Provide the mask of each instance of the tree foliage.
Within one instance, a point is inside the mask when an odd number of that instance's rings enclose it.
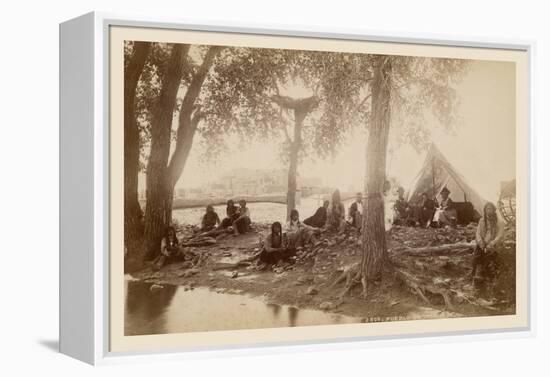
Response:
[[[455,59],[397,56],[392,58],[391,104],[392,110],[392,141],[394,148],[404,143],[410,144],[418,151],[426,149],[431,141],[430,125],[437,123],[447,131],[452,132],[456,127],[458,118],[456,110],[459,104],[459,99],[456,92],[456,86],[468,70],[468,64],[466,60]]]
[[[296,99],[316,97],[316,107],[304,120],[301,155],[313,155],[324,158],[333,154],[344,139],[345,133],[366,114],[360,110],[368,109],[369,103],[365,99],[364,83],[371,75],[369,68],[370,55],[348,54],[330,52],[264,49],[254,48],[227,48],[221,56],[205,86],[205,95],[202,99],[202,103],[205,120],[200,130],[206,139],[215,139],[217,147],[208,151],[215,154],[223,150],[223,139],[220,135],[235,134],[246,140],[270,138],[276,136],[285,135],[285,141],[281,146],[283,151],[282,156],[288,157],[288,151],[292,137],[293,115],[290,106],[281,106],[281,102],[274,99],[285,97]]]

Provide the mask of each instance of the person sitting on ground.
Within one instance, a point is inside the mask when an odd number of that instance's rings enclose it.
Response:
[[[238,208],[234,203],[235,202],[231,199],[227,201],[226,214],[226,218],[223,219],[220,225],[220,228],[225,229],[232,225],[235,220],[239,217],[239,213]]]
[[[176,234],[175,228],[172,226],[168,226],[165,230],[164,235],[161,241],[161,250],[159,255],[155,260],[153,265],[155,269],[159,269],[163,266],[170,260],[174,258],[178,254],[180,250],[179,245],[179,241]]]
[[[483,216],[479,221],[476,233],[476,247],[474,253],[474,257],[472,261],[472,276],[474,286],[479,287],[488,275],[488,267],[494,257],[496,250],[500,244],[504,234],[504,226],[498,217],[496,207],[492,202],[487,202],[483,209]]]
[[[327,210],[329,206],[329,201],[325,200],[322,206],[318,208],[314,215],[304,220],[304,224],[316,228],[322,228],[325,226],[327,219]]]
[[[215,211],[213,206],[211,205],[207,205],[206,209],[206,213],[203,215],[201,223],[201,229],[199,229],[203,232],[207,232],[212,230],[216,228],[216,226],[220,225],[220,220],[218,215]]]
[[[234,221],[232,225],[235,236],[241,234],[248,232],[250,229],[251,222],[250,215],[250,210],[246,205],[246,201],[243,199],[238,202],[240,206],[238,212],[238,217]]]
[[[331,230],[335,230],[339,232],[339,233],[343,233],[345,229],[345,209],[343,204],[341,201],[340,191],[337,188],[332,195],[332,202],[329,207],[326,227]]]
[[[430,227],[435,211],[435,201],[431,199],[428,192],[422,193],[422,198],[419,205],[418,210],[419,212],[417,216],[419,222],[421,227]]]
[[[349,209],[349,216],[351,220],[350,225],[358,229],[360,229],[362,225],[363,202],[363,195],[360,191],[356,195],[356,201],[352,203]]]
[[[449,196],[450,192],[445,186],[441,191],[441,200],[438,207],[435,212],[434,216],[433,221],[436,227],[440,227],[450,225],[455,225],[457,218],[457,212],[454,207],[453,202]]]
[[[271,226],[271,233],[262,241],[258,259],[261,263],[270,264],[276,263],[280,260],[287,260],[296,253],[288,249],[287,245],[287,241],[282,231],[282,226],[280,222],[274,222]]]
[[[299,213],[297,209],[293,209],[290,214],[290,218],[286,225],[286,234],[288,241],[288,245],[290,249],[295,249],[306,246],[310,242],[312,241],[313,233],[312,229],[306,225],[301,223],[299,219]]]
[[[393,206],[393,225],[408,225],[410,213],[410,207],[408,203],[404,197],[404,190],[401,186],[397,189],[398,197]]]

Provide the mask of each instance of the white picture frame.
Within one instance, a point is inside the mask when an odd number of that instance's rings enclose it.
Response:
[[[403,344],[533,336],[535,331],[534,304],[534,262],[536,250],[533,244],[535,199],[533,186],[535,131],[531,96],[533,92],[533,56],[536,45],[533,41],[478,39],[409,33],[394,33],[359,30],[317,28],[305,26],[267,25],[227,23],[213,24],[198,21],[131,16],[93,12],[60,24],[60,352],[91,364],[103,364],[154,359],[176,359],[273,352],[290,352],[307,349],[328,349],[379,346],[383,344]],[[111,352],[109,347],[110,245],[109,210],[110,206],[109,185],[110,153],[109,122],[109,31],[112,26],[154,28],[323,38],[466,47],[523,51],[528,55],[528,133],[527,137],[529,194],[528,235],[528,325],[505,330],[442,332],[410,335],[358,337],[352,341],[335,339],[321,342],[311,341],[260,344],[252,348],[227,347],[203,349],[199,353],[177,348],[158,352]]]

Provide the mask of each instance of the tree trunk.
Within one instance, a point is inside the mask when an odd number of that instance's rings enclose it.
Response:
[[[139,130],[135,113],[135,101],[137,84],[141,75],[148,55],[150,51],[151,45],[149,42],[134,42],[133,52],[125,68],[124,75],[124,241],[126,246],[131,249],[130,244],[140,239],[143,232],[143,214],[138,199],[138,184],[140,141]]]
[[[167,184],[165,198],[164,211],[164,221],[166,225],[172,224],[173,201],[174,199],[174,193],[175,187],[171,184],[170,180]]]
[[[298,159],[302,142],[301,138],[303,122],[307,114],[307,109],[297,108],[294,111],[295,124],[294,127],[294,138],[290,145],[289,168],[288,174],[287,209],[287,220],[289,220],[291,211],[296,208],[297,177]]]
[[[146,183],[147,187],[145,218],[145,233],[147,252],[146,259],[154,259],[160,251],[160,245],[164,230],[167,225],[165,208],[167,195],[171,192],[169,182],[167,167],[170,149],[170,139],[172,122],[176,99],[182,76],[185,57],[189,49],[189,45],[175,44],[172,49],[171,55],[163,76],[163,80],[158,103],[151,126],[151,147],[147,169]]]
[[[286,215],[287,222],[290,218],[290,212],[296,208],[296,202],[297,180],[298,148],[292,142],[290,148],[290,158],[288,174],[287,190],[287,217]]]
[[[379,55],[372,84],[372,110],[366,152],[366,178],[365,183],[366,197],[363,203],[362,244],[361,279],[363,286],[363,295],[367,295],[367,287],[370,282],[381,278],[383,266],[387,256],[384,218],[384,199],[383,195],[386,178],[386,161],[388,137],[390,122],[390,97],[391,61],[389,57]]]
[[[287,96],[275,95],[271,97],[272,101],[282,108],[294,111],[295,124],[294,127],[294,140],[291,139],[285,126],[285,133],[290,146],[288,181],[287,196],[287,221],[290,217],[290,212],[296,208],[297,176],[297,172],[299,152],[302,146],[302,131],[303,123],[307,115],[315,109],[320,100],[315,96],[305,98],[295,99]]]
[[[172,218],[172,211],[173,197],[175,186],[182,174],[193,143],[195,132],[202,117],[200,110],[195,108],[196,101],[200,94],[202,86],[211,67],[214,62],[215,57],[220,53],[223,48],[219,46],[212,46],[208,50],[202,63],[198,70],[195,74],[187,90],[182,103],[178,118],[178,126],[176,140],[176,145],[168,166],[168,184],[165,213],[166,222],[171,224]]]

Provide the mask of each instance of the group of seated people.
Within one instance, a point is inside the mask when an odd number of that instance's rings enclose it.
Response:
[[[331,201],[325,200],[312,216],[301,222],[298,209],[291,210],[289,219],[284,228],[280,222],[276,221],[271,225],[270,232],[262,242],[258,259],[265,264],[271,264],[281,260],[289,260],[300,249],[314,243],[321,230],[332,230],[341,233],[346,227],[350,226],[360,230],[362,223],[362,194],[358,193],[348,212],[348,222],[345,218],[345,209],[340,197],[340,193],[337,189],[332,195]],[[393,207],[395,224],[409,224],[413,219],[423,226],[439,226],[456,223],[456,211],[449,196],[450,192],[445,186],[441,192],[441,200],[437,205],[425,192],[420,203],[416,208],[409,205],[404,198],[402,188],[398,188],[398,197]],[[488,201],[483,209],[483,214],[478,223],[476,234],[476,246],[473,259],[472,274],[474,285],[478,286],[483,283],[494,255],[495,249],[499,246],[504,234],[504,225],[497,215],[496,206]],[[221,220],[212,206],[208,205],[202,218],[201,227],[202,235],[214,234],[232,227],[234,234],[244,233],[250,230],[251,221],[250,212],[245,200],[239,200],[239,206],[235,205],[233,200],[228,200],[225,219]],[[161,244],[160,267],[166,259],[179,249],[179,243],[174,227],[168,226]]]
[[[290,211],[289,219],[284,228],[280,222],[274,222],[271,226],[271,232],[262,242],[260,259],[266,258],[265,262],[275,259],[281,259],[282,254],[292,255],[297,250],[315,242],[315,238],[323,229],[336,231],[340,233],[348,226],[360,228],[361,224],[362,203],[362,194],[357,194],[357,200],[350,206],[348,222],[345,218],[345,209],[341,199],[340,193],[337,189],[332,195],[331,201],[325,200],[312,216],[307,218],[302,223],[298,209],[294,209]],[[227,200],[226,216],[222,221],[212,205],[208,205],[201,221],[201,225],[197,232],[200,236],[213,236],[230,231],[236,235],[248,232],[251,227],[250,211],[245,200],[240,200],[237,207],[233,200]]]
[[[435,227],[454,226],[457,222],[457,211],[452,200],[449,196],[451,191],[445,187],[440,191],[441,200],[437,202],[429,197],[428,193],[423,193],[420,201],[417,206],[411,206],[404,197],[404,190],[400,186],[397,191],[398,195],[393,207],[394,212],[393,225],[404,225],[413,226],[417,224],[424,227]]]
[[[404,189],[400,186],[397,190],[398,197],[393,206],[393,225],[400,225],[430,227],[443,227],[448,225],[453,226],[457,224],[457,211],[451,198],[449,189],[445,187],[440,191],[441,200],[438,202],[432,199],[426,192],[422,194],[421,199],[417,205],[410,205],[404,197]],[[360,230],[362,225],[363,207],[363,193],[357,192],[355,201],[350,205],[347,218],[345,209],[339,190],[334,190],[330,200],[325,200],[312,216],[307,218],[302,222],[295,220],[293,224],[297,224],[311,230],[316,229],[324,229],[333,230],[343,233],[347,226]],[[208,205],[202,219],[199,231],[201,235],[208,236],[216,235],[224,232],[231,231],[236,235],[244,233],[250,230],[251,224],[250,211],[245,200],[240,200],[238,207],[233,200],[227,200],[226,217],[221,220],[212,205]],[[298,210],[293,209],[290,216],[292,222],[293,216],[299,218]]]
[[[356,201],[352,204],[349,210],[349,221],[345,221],[345,209],[338,189],[332,195],[332,201],[325,200],[312,216],[305,219],[302,224],[299,220],[299,215],[296,209],[292,210],[290,214],[291,221],[286,225],[297,224],[313,229],[328,228],[342,232],[347,224],[356,227],[360,227],[361,223],[360,216],[362,212],[362,194],[358,192]],[[212,205],[207,205],[206,211],[202,217],[200,228],[197,230],[203,235],[213,235],[230,227],[236,235],[244,233],[250,230],[251,223],[250,211],[245,200],[239,200],[239,206],[236,206],[233,200],[228,200],[226,208],[226,216],[222,221]]]
[[[331,197],[331,201],[325,200],[312,216],[307,218],[302,223],[298,209],[293,209],[290,213],[290,218],[284,229],[280,222],[274,222],[271,227],[271,231],[262,243],[259,255],[260,261],[267,264],[274,263],[274,261],[290,259],[300,249],[316,242],[316,236],[322,231],[335,231],[342,234],[348,226],[350,226],[360,229],[362,223],[361,216],[363,208],[362,205],[362,194],[358,192],[356,200],[350,207],[348,220],[346,222],[345,209],[339,190],[335,190]]]
[[[358,193],[355,201],[349,208],[349,221],[345,221],[344,207],[340,199],[340,195],[337,189],[332,197],[332,203],[326,200],[314,215],[306,219],[302,224],[299,219],[299,212],[295,209],[291,211],[290,219],[286,226],[284,234],[281,223],[277,222],[272,224],[270,233],[262,244],[260,255],[260,261],[269,264],[281,259],[286,259],[295,255],[296,250],[315,240],[315,236],[322,229],[332,229],[341,232],[348,225],[360,230],[362,223],[362,194]],[[483,288],[487,278],[491,278],[492,266],[496,252],[501,243],[504,233],[504,225],[497,215],[497,207],[489,201],[483,208],[483,214],[478,223],[476,234],[476,246],[472,263],[472,276],[474,288]],[[422,225],[435,226],[452,225],[456,224],[457,214],[449,195],[450,191],[445,187],[441,192],[442,200],[436,205],[425,192],[422,196],[422,201],[414,216],[418,216]],[[394,211],[405,221],[412,219],[411,207],[407,204],[403,196],[403,189],[398,189],[398,199],[394,205]]]
[[[201,223],[200,232],[204,235],[212,235],[218,232],[223,231],[231,227],[235,235],[245,233],[250,230],[251,223],[250,211],[245,200],[244,199],[239,201],[239,206],[236,206],[233,200],[227,200],[226,216],[221,222],[218,215],[215,211],[213,205],[207,205],[205,214],[203,215]]]
[[[227,201],[226,216],[222,221],[212,205],[207,205],[205,214],[202,217],[200,228],[195,236],[204,237],[212,236],[218,234],[231,230],[236,235],[248,232],[251,226],[250,211],[245,200],[240,200],[237,207],[232,199]],[[152,265],[158,269],[172,259],[178,258],[181,250],[181,246],[176,234],[174,226],[167,226],[161,241],[161,252]]]
[[[348,213],[348,217],[346,221],[345,209],[339,190],[335,190],[332,195],[331,201],[327,200],[324,201],[323,206],[318,208],[314,215],[304,220],[304,224],[316,228],[323,228],[331,230],[335,230],[342,233],[348,225],[359,229],[362,223],[362,213],[363,209],[362,202],[362,193],[357,193],[356,201],[351,204]]]
[[[476,246],[473,254],[472,267],[472,281],[474,288],[479,289],[485,289],[487,280],[494,277],[494,268],[496,252],[501,245],[504,234],[504,224],[498,216],[496,205],[488,201],[483,208],[483,214],[479,220],[476,231]],[[394,205],[394,224],[407,225],[413,225],[417,221],[423,226],[429,227],[454,226],[457,222],[457,209],[449,196],[450,192],[445,186],[441,191],[441,201],[437,203],[429,197],[427,193],[422,193],[422,199],[416,208],[409,206],[403,196],[403,190],[398,190],[398,198]]]

